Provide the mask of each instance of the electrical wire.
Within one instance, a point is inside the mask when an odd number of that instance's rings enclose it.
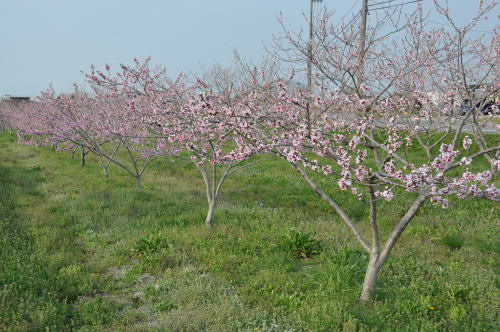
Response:
[[[396,0],[389,0],[387,1],[383,1],[378,3],[372,4],[368,4],[368,6],[375,6],[380,5],[386,3],[394,2]]]
[[[368,10],[370,11],[384,9],[400,6],[408,4],[415,3],[423,1],[424,0],[413,0],[415,1],[411,1],[403,3],[387,6],[384,7],[372,8]]]
[[[431,20],[427,20],[427,22],[428,22],[439,25],[449,27],[453,27],[452,25],[439,22]],[[475,29],[471,29],[470,31],[485,33],[494,33],[491,31],[481,30]]]
[[[346,17],[354,8],[358,3],[359,1],[360,0],[356,0],[352,6],[343,16],[344,17]],[[393,1],[395,0],[390,0]]]

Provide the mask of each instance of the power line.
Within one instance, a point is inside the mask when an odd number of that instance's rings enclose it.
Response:
[[[338,27],[343,23],[343,28],[347,28],[351,26],[354,22],[360,15],[360,13],[359,11],[356,15],[352,15],[354,16],[346,23],[342,22],[340,22],[335,26]]]
[[[428,22],[439,25],[449,27],[453,27],[452,25],[439,22],[431,20],[427,20],[427,22]],[[481,30],[475,29],[470,29],[470,31],[485,33],[494,33],[491,31]]]
[[[413,0],[415,1],[411,1],[403,3],[393,5],[385,6],[386,7],[371,8],[369,9],[370,11],[384,9],[400,6],[402,6],[408,4],[415,3],[423,1],[424,0]]]
[[[347,28],[359,17],[360,13],[359,10],[356,15],[352,15],[354,16],[346,23],[342,20],[345,18],[349,15],[349,14],[359,2],[361,0],[356,0],[353,5],[341,18],[339,22],[336,26],[337,27],[339,27],[340,24],[343,23],[344,27]],[[395,0],[391,0],[393,1]]]
[[[390,3],[396,1],[394,0],[386,0],[388,1],[383,1],[375,4],[371,4],[367,5],[369,6],[369,11],[376,10],[385,9],[408,4],[415,3],[423,1],[424,0],[416,0],[398,4],[388,6],[375,8],[370,8],[371,7],[379,5],[386,3]],[[453,27],[452,25],[434,21],[432,20],[427,20],[428,22],[443,26],[449,27]],[[470,29],[470,31],[478,32],[483,33],[494,33],[491,31],[482,30],[476,29]]]
[[[344,15],[345,18],[354,8],[357,4],[358,4],[359,0],[356,0],[352,6]],[[390,0],[393,1],[395,0]]]
[[[367,5],[369,6],[375,6],[380,5],[386,3],[394,2],[396,0],[387,0],[389,1],[383,1],[378,3],[372,4]]]

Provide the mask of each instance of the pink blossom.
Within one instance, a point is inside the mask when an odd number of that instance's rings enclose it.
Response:
[[[469,138],[469,136],[465,136],[463,140],[463,148],[466,150],[468,150],[471,146],[473,142],[472,139]]]

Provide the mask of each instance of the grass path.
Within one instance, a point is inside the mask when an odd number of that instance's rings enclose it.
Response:
[[[143,193],[136,193],[133,181],[117,168],[110,168],[111,179],[104,179],[96,162],[90,162],[83,168],[67,154],[17,145],[12,137],[4,134],[0,138],[0,331],[105,331],[489,331],[498,326],[500,251],[499,206],[480,201],[455,201],[454,209],[444,210],[427,205],[411,225],[381,274],[376,302],[368,307],[356,305],[367,257],[354,243],[343,225],[285,163],[278,160],[268,160],[238,174],[227,182],[216,218],[216,231],[206,231],[203,226],[206,205],[200,176],[190,162],[182,159],[157,161],[146,174]],[[285,243],[292,229],[303,235],[311,232],[322,244],[321,254],[309,259],[298,259]],[[386,232],[410,201],[399,197],[395,202],[381,207],[381,229]],[[368,214],[359,202],[339,191],[335,195],[349,206],[348,211],[362,226]]]

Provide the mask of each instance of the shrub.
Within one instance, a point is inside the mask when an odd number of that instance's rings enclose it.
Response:
[[[134,246],[132,250],[135,254],[143,256],[157,252],[163,249],[167,249],[169,245],[165,238],[157,237],[150,237],[148,238],[142,238],[137,241]]]
[[[281,246],[283,250],[297,258],[308,259],[320,254],[322,251],[322,245],[321,241],[314,238],[315,233],[311,232],[304,233],[297,231],[293,230],[281,239]]]

